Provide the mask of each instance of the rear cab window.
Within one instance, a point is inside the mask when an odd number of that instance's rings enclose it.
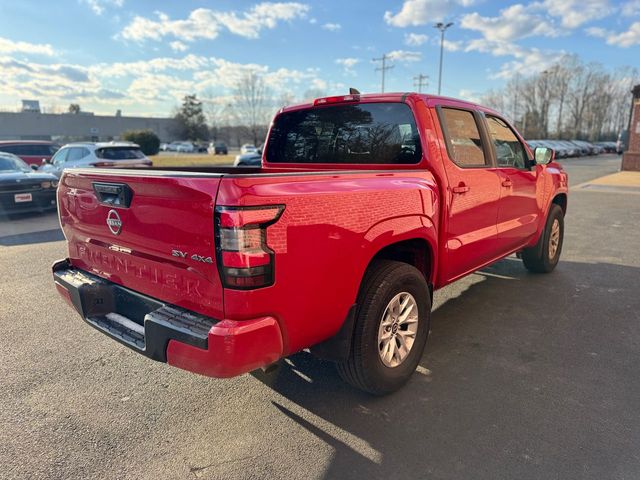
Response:
[[[407,104],[396,102],[366,103],[331,105],[285,112],[276,117],[268,139],[266,158],[268,163],[320,164],[418,164],[422,157],[420,138],[413,113]]]

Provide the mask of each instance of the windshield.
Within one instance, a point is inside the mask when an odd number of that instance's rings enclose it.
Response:
[[[421,158],[420,140],[414,118],[409,106],[403,103],[367,103],[365,104],[335,105],[283,113],[277,117],[269,137],[267,152],[267,161],[275,163],[318,163],[341,164],[407,164],[418,163]]]
[[[15,171],[29,172],[30,170],[27,164],[17,157],[5,155],[0,155],[0,172],[6,173],[7,172],[17,172]]]
[[[144,154],[139,148],[135,147],[110,147],[106,148],[103,148],[96,150],[96,156],[101,159],[114,160],[121,160],[140,159],[145,158]]]

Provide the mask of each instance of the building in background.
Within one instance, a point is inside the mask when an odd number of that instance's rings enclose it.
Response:
[[[150,129],[158,135],[163,142],[169,142],[173,140],[171,127],[174,120],[169,118],[133,117],[123,116],[119,110],[115,116],[98,115],[88,112],[54,114],[41,113],[39,102],[35,100],[23,100],[21,112],[0,112],[0,140],[51,140],[63,143],[74,141],[105,141],[118,140],[125,131],[132,130]]]

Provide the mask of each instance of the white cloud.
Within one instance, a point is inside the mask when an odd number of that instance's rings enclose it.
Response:
[[[634,22],[627,31],[617,33],[605,30],[606,29],[595,27],[589,28],[586,30],[589,35],[606,39],[606,44],[617,46],[624,48],[628,48],[636,45],[640,45],[640,22]]]
[[[342,66],[344,69],[345,73],[352,75],[356,75],[353,69],[361,60],[357,58],[350,57],[346,58],[339,58],[335,60],[335,63]]]
[[[458,97],[464,100],[466,100],[470,102],[478,104],[482,102],[480,100],[481,94],[478,93],[468,89],[461,89],[459,92]]]
[[[350,69],[360,62],[360,59],[356,58],[339,58],[335,60],[336,63],[346,68]]]
[[[342,27],[341,24],[335,23],[327,23],[323,24],[321,28],[322,28],[329,31],[337,31],[341,30]]]
[[[399,12],[395,13],[388,11],[385,12],[384,17],[385,22],[393,26],[399,27],[420,26],[443,20],[448,15],[452,12],[453,8],[457,6],[467,7],[473,4],[475,0],[405,0]]]
[[[547,10],[550,15],[560,18],[562,26],[570,29],[574,29],[592,20],[603,18],[611,14],[614,10],[610,4],[609,0],[544,0],[542,6]]]
[[[566,52],[542,51],[536,48],[526,48],[513,43],[492,41],[484,39],[477,39],[469,42],[464,51],[477,51],[483,53],[488,53],[497,57],[510,56],[516,59],[502,65],[499,71],[491,75],[492,78],[499,78],[508,79],[519,73],[527,75],[543,71],[549,68],[564,56]]]
[[[169,44],[171,49],[175,52],[185,52],[189,48],[185,43],[178,41],[173,41]]]
[[[519,4],[515,4],[500,11],[499,16],[493,17],[483,17],[477,12],[465,15],[462,18],[460,24],[462,28],[480,32],[484,38],[490,41],[510,41],[533,36],[544,36],[553,37],[558,35],[558,31],[550,24],[549,20],[535,12],[538,4],[533,4],[533,6],[526,6]]]
[[[30,54],[36,54],[49,56],[53,56],[55,53],[53,47],[49,44],[36,44],[19,41],[14,41],[0,37],[0,54],[11,54],[15,53]]]
[[[621,6],[621,13],[625,16],[631,17],[640,15],[640,0],[631,0]]]
[[[290,21],[305,17],[310,9],[308,5],[293,2],[285,3],[275,3],[263,2],[244,12],[222,12],[204,8],[193,10],[185,20],[173,20],[167,15],[161,12],[156,12],[157,20],[136,16],[129,25],[124,28],[120,35],[123,39],[141,42],[148,39],[159,40],[166,36],[172,36],[183,41],[192,41],[198,39],[215,39],[221,31],[226,29],[231,33],[247,38],[254,39],[259,37],[261,30],[275,28],[279,22]]]
[[[451,52],[455,52],[460,51],[462,50],[464,45],[462,41],[453,41],[445,39],[444,38],[443,46],[444,50]]]
[[[97,15],[102,15],[107,7],[111,6],[121,8],[124,4],[124,0],[80,0],[80,3],[83,3],[89,6],[93,12]]]
[[[395,61],[406,63],[413,62],[417,62],[421,61],[422,57],[421,52],[400,50],[395,50],[388,53],[387,56],[390,60]]]
[[[405,33],[404,38],[404,43],[409,46],[419,46],[425,44],[429,37],[425,34],[409,33]]]

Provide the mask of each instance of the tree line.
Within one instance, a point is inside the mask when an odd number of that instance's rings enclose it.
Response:
[[[529,139],[580,139],[592,141],[615,140],[619,132],[627,128],[632,98],[631,93],[632,87],[640,81],[637,69],[629,67],[620,68],[612,72],[607,70],[599,63],[585,63],[576,56],[566,56],[544,71],[525,78],[518,75],[510,79],[504,88],[488,91],[480,102],[510,117],[524,136]]]
[[[172,133],[176,139],[198,141],[212,140],[225,142],[229,145],[238,146],[244,143],[252,143],[258,147],[264,140],[271,120],[277,110],[283,106],[292,104],[297,101],[289,92],[276,97],[262,75],[253,71],[244,73],[237,81],[230,97],[218,97],[209,92],[204,92],[199,99],[195,94],[185,96],[182,105],[173,113],[174,125]],[[322,91],[314,89],[306,91],[300,102],[325,95]]]

